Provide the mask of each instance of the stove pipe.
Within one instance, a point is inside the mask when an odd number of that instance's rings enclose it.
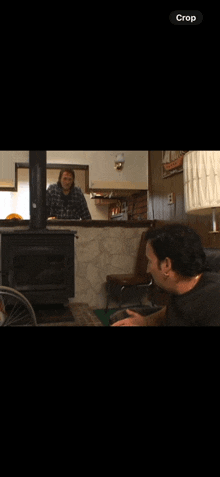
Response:
[[[47,222],[46,213],[46,151],[30,151],[29,160],[29,177],[30,199],[30,229],[46,229],[46,220]]]

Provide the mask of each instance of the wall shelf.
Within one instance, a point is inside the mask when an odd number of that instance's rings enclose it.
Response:
[[[106,198],[107,199],[103,198],[94,198],[95,200],[95,205],[106,205],[115,203],[120,199],[116,198],[110,198],[112,199]]]

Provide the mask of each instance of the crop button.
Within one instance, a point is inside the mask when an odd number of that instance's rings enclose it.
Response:
[[[175,25],[196,25],[200,24],[203,20],[203,16],[201,12],[197,10],[177,10],[172,12],[171,12],[169,16],[170,22]]]

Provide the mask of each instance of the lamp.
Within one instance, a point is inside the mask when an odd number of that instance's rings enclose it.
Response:
[[[190,151],[184,155],[183,164],[184,195],[185,211],[190,214],[205,215],[212,213],[212,230],[208,233],[220,233],[216,228],[216,208],[220,208],[220,151]]]
[[[116,156],[115,164],[114,168],[117,170],[122,170],[124,165],[125,160],[124,158],[124,154],[122,153]]]

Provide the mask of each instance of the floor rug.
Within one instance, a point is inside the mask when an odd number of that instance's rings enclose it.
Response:
[[[97,316],[89,306],[88,304],[80,303],[69,303],[69,305],[65,306],[61,304],[51,305],[35,305],[34,308],[36,316],[38,326],[103,326],[103,324]]]
[[[33,307],[34,309],[38,325],[39,324],[61,323],[68,322],[73,322],[74,318],[69,306],[65,306],[61,304],[57,304],[53,305],[51,304],[49,305],[36,305]]]
[[[100,319],[104,326],[108,326],[109,322],[109,317],[119,309],[110,309],[106,312],[102,309],[97,309],[93,311],[99,319]]]

